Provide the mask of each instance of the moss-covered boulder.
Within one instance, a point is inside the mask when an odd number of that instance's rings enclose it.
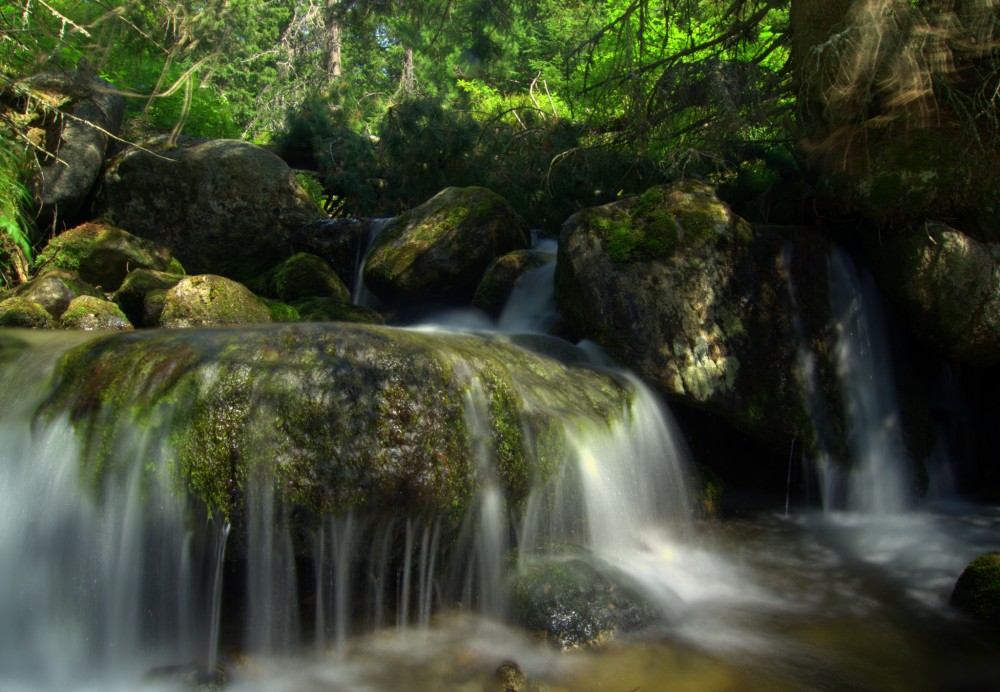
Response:
[[[125,474],[135,460],[118,454],[117,440],[139,427],[159,441],[161,466],[151,463],[143,467],[216,513],[241,522],[251,483],[267,482],[300,520],[351,509],[379,518],[409,515],[448,517],[456,524],[463,518],[483,477],[475,453],[484,434],[490,444],[493,472],[509,505],[524,501],[532,484],[556,477],[568,457],[568,435],[582,425],[607,426],[626,412],[633,394],[627,385],[608,375],[564,363],[517,348],[504,339],[464,334],[438,334],[365,325],[301,323],[236,329],[148,330],[104,336],[70,350],[61,360],[55,389],[42,409],[45,416],[67,413],[79,432],[87,474],[99,489],[106,474]],[[484,430],[474,429],[468,418],[469,395],[479,391]]]
[[[583,553],[575,556],[553,557],[531,562],[510,577],[511,608],[514,618],[521,625],[544,636],[552,644],[562,649],[573,649],[606,644],[617,635],[638,631],[664,622],[664,615],[626,576],[606,566],[601,565]]]
[[[133,330],[133,326],[118,306],[114,302],[91,296],[80,296],[72,301],[63,314],[60,321],[60,327],[68,329],[76,329],[88,331],[95,330]]]
[[[709,412],[776,450],[787,450],[793,438],[811,445],[817,440],[805,390],[816,383],[801,382],[794,369],[801,352],[813,353],[819,394],[830,398],[828,411],[843,410],[835,387],[836,367],[828,356],[831,321],[827,275],[829,244],[820,234],[797,228],[753,227],[732,213],[707,184],[688,181],[662,187],[601,207],[583,210],[569,219],[562,228],[556,273],[556,297],[559,307],[578,333],[597,342],[668,398]],[[827,443],[844,437],[835,428],[822,434]]]
[[[5,293],[2,297],[16,297],[25,298],[39,304],[54,318],[59,319],[72,300],[82,295],[87,295],[101,298],[105,297],[97,288],[82,280],[75,271],[57,268],[46,270],[24,283]]]
[[[473,297],[472,305],[495,318],[499,316],[516,284],[528,271],[542,267],[555,259],[554,254],[545,250],[518,250],[499,257],[488,267]]]
[[[248,287],[259,295],[282,300],[290,303],[302,298],[315,297],[329,298],[342,303],[351,303],[351,292],[328,262],[321,257],[308,253],[300,252],[247,283]]]
[[[377,297],[390,304],[432,303],[469,304],[484,272],[494,259],[509,252],[528,247],[528,231],[526,223],[503,198],[484,188],[447,188],[427,202],[392,220],[375,240],[367,256],[364,274],[365,284]]]
[[[181,328],[220,325],[237,325],[266,323],[271,321],[271,315],[266,304],[242,284],[219,276],[211,275],[198,275],[183,278],[163,295],[164,300],[158,326],[169,328]],[[154,292],[146,297],[158,295]]]
[[[128,274],[112,298],[133,325],[141,327],[154,326],[158,324],[167,292],[183,279],[185,275],[146,269],[136,269]]]
[[[1000,363],[1000,245],[981,242],[947,225],[929,222],[912,232],[886,241],[875,251],[879,282],[890,298],[903,309],[913,332],[949,357],[978,367],[988,367]]]
[[[81,279],[104,291],[112,292],[118,289],[129,272],[138,269],[147,269],[183,273],[183,268],[172,257],[168,248],[151,241],[133,235],[121,229],[104,223],[95,222],[81,225],[66,231],[52,239],[38,256],[36,263],[41,266],[56,267],[76,272]]]
[[[302,321],[339,321],[372,324],[385,324],[386,320],[379,312],[367,307],[355,305],[331,298],[310,297],[293,301],[292,305]]]
[[[168,247],[191,274],[214,273],[238,280],[250,280],[287,256],[292,230],[323,215],[282,160],[266,149],[237,140],[184,141],[178,146],[150,144],[156,152],[132,148],[113,160],[104,177],[96,208],[119,227]]]
[[[970,562],[957,581],[951,596],[952,605],[987,623],[1000,628],[1000,552],[993,552],[978,557]]]
[[[16,327],[42,329],[56,327],[56,322],[52,316],[44,307],[29,299],[21,297],[12,297],[0,301],[0,327]]]

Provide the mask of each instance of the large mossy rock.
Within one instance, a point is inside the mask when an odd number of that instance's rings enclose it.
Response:
[[[526,223],[502,197],[484,188],[446,188],[427,202],[392,220],[375,240],[368,254],[364,272],[364,283],[377,297],[390,304],[432,303],[469,304],[485,270],[499,256],[528,246],[528,229]]]
[[[39,304],[54,318],[59,319],[72,301],[79,296],[86,295],[103,298],[103,294],[93,286],[80,278],[76,272],[66,269],[55,268],[46,270],[24,283],[5,293],[2,297],[16,297],[25,298]]]
[[[802,229],[753,227],[732,213],[706,184],[688,181],[651,189],[642,195],[577,213],[562,228],[556,274],[556,298],[559,306],[578,333],[595,341],[669,399],[705,410],[775,449],[787,450],[793,437],[812,445],[817,437],[807,403],[806,387],[813,385],[829,398],[829,411],[843,410],[834,387],[835,366],[828,357],[831,321],[828,285],[828,243],[818,234]],[[817,383],[803,383],[794,369],[802,351],[814,354]],[[844,436],[835,429],[820,432],[827,444]]]
[[[116,440],[142,426],[174,452],[161,454],[174,487],[206,505],[211,512],[241,520],[251,483],[269,482],[282,500],[309,516],[354,509],[377,517],[440,515],[460,523],[482,478],[475,454],[483,435],[492,442],[494,474],[509,504],[524,502],[532,483],[554,478],[569,457],[567,432],[583,425],[604,426],[624,415],[633,391],[614,377],[523,350],[504,339],[464,334],[439,334],[364,325],[302,323],[249,328],[139,331],[97,338],[68,352],[61,360],[56,386],[43,411],[51,415],[68,414],[80,433],[89,474],[125,473],[135,459],[116,456]],[[480,391],[484,431],[468,424],[469,392]]]
[[[165,293],[158,326],[166,328],[180,328],[231,325],[241,325],[265,323],[272,321],[267,305],[247,288],[239,283],[216,275],[198,275],[183,278]]]
[[[190,274],[214,273],[238,280],[251,279],[288,256],[291,233],[302,225],[321,217],[322,213],[296,180],[292,171],[279,157],[263,148],[233,139],[186,142],[173,148],[158,146],[155,152],[134,147],[112,161],[105,175],[96,207],[116,225],[169,247]]]
[[[664,622],[664,614],[628,578],[606,566],[600,566],[585,554],[560,558],[549,558],[529,563],[510,577],[510,587],[512,612],[517,623],[544,636],[547,641],[561,649],[571,649],[603,645],[620,634],[633,633]]]
[[[101,172],[107,151],[110,137],[116,136],[120,130],[125,101],[110,82],[79,72],[40,74],[30,80],[31,86],[50,104],[69,116],[55,118],[46,128],[43,148],[52,155],[40,160],[40,179],[38,185],[38,196],[41,203],[41,217],[47,222],[63,222],[74,217],[83,207]]]
[[[1000,551],[982,555],[970,562],[957,581],[951,596],[952,605],[972,615],[978,619],[1000,628]]]
[[[53,238],[38,256],[36,263],[41,266],[55,267],[77,272],[81,279],[105,291],[112,292],[118,289],[129,272],[138,269],[146,269],[183,273],[183,269],[172,257],[169,249],[162,245],[133,235],[117,227],[98,222],[84,224],[68,230]]]
[[[949,357],[979,367],[987,367],[1000,363],[1000,244],[980,242],[945,224],[927,222],[917,231],[885,242],[875,252],[879,282],[883,289],[895,303],[903,308],[913,332]]]

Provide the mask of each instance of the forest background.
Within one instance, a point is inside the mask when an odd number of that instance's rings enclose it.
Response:
[[[33,179],[45,144],[32,135],[58,115],[59,104],[47,102],[31,88],[31,74],[74,69],[80,77],[101,76],[127,98],[123,140],[136,143],[152,135],[243,138],[272,148],[295,168],[311,172],[300,177],[331,216],[388,216],[424,201],[447,185],[482,185],[502,194],[536,227],[555,231],[570,213],[685,175],[713,181],[738,207],[780,181],[803,177],[794,145],[830,113],[865,123],[934,98],[953,70],[952,53],[967,51],[968,33],[952,21],[970,13],[954,0],[616,0],[586,3],[568,0],[14,0],[0,7],[0,232],[3,284],[10,283],[12,254],[27,262],[50,230],[33,227]],[[996,44],[990,40],[973,52],[990,58],[975,77],[967,108],[996,113]],[[795,11],[802,17],[818,11],[851,51],[837,49],[832,39],[796,49]],[[831,47],[837,69],[807,71],[822,52],[816,45]],[[996,2],[982,2],[991,39],[996,22]]]

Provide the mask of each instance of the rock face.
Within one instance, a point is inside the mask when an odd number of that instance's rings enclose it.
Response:
[[[174,148],[159,147],[157,153],[132,148],[113,161],[105,175],[96,207],[116,225],[142,237],[166,245],[191,274],[214,273],[238,280],[251,279],[288,256],[291,231],[323,215],[297,182],[291,170],[279,157],[260,147],[233,139],[184,143]]]
[[[52,239],[36,259],[40,266],[55,267],[77,272],[81,279],[106,291],[116,291],[129,272],[138,269],[146,269],[183,273],[183,269],[172,257],[168,248],[148,240],[137,237],[119,228],[101,223],[88,223],[66,231]]]
[[[71,219],[80,210],[97,181],[103,166],[108,147],[109,133],[116,136],[120,129],[124,105],[123,98],[115,92],[113,85],[100,78],[90,78],[80,73],[52,73],[37,76],[31,80],[32,85],[55,103],[64,102],[58,108],[67,115],[47,129],[45,147],[53,156],[41,162],[40,199],[42,205],[41,216],[48,221]]]
[[[270,313],[264,302],[239,283],[219,276],[209,275],[199,275],[184,278],[166,292],[158,326],[168,328],[176,328],[267,323],[271,321]]]
[[[951,598],[952,605],[987,623],[1000,627],[1000,552],[982,555],[971,562],[963,572],[956,583]]]
[[[391,304],[434,303],[456,303],[468,305],[485,270],[496,257],[528,246],[527,226],[506,201],[484,188],[471,187],[446,189],[424,204],[392,220],[374,242],[368,254],[364,275],[365,284],[379,298]]]
[[[717,199],[712,188],[697,182],[684,182],[652,189],[640,196],[581,212],[570,218],[562,229],[556,275],[556,302],[579,333],[599,343],[668,398],[708,411],[774,448],[787,450],[792,438],[816,442],[803,384],[793,370],[801,347],[814,353],[821,383],[833,381],[835,368],[824,355],[828,347],[830,315],[827,273],[828,245],[820,236],[801,229],[753,228]],[[839,403],[831,402],[830,410],[839,410]]]
[[[903,308],[913,332],[950,357],[974,366],[987,367],[1000,363],[1000,245],[980,242],[944,224],[927,222],[921,231],[887,242],[878,253],[877,261],[880,284],[889,296]]]
[[[57,387],[42,413],[68,413],[83,436],[91,473],[118,473],[136,460],[116,457],[115,446],[97,443],[170,413],[170,468],[161,470],[214,512],[240,520],[250,483],[266,480],[303,518],[355,508],[376,517],[440,515],[458,522],[464,517],[481,479],[474,452],[482,435],[493,442],[495,474],[508,504],[524,501],[531,483],[554,478],[567,458],[567,432],[586,421],[599,426],[623,414],[632,392],[613,377],[521,350],[502,339],[460,334],[434,334],[364,325],[296,324],[255,328],[141,331],[98,338],[69,351],[60,363]],[[483,431],[467,423],[467,393],[475,387],[483,392]]]

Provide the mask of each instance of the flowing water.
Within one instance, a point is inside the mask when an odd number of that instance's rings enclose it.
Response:
[[[115,453],[133,461],[130,472],[109,477],[92,492],[81,492],[81,445],[69,421],[35,416],[57,356],[89,335],[16,333],[33,342],[30,351],[0,368],[0,690],[180,690],[218,687],[233,690],[490,690],[496,668],[514,660],[529,679],[550,690],[931,690],[1000,688],[1000,646],[947,608],[950,586],[970,558],[1000,547],[1000,509],[958,504],[915,510],[904,490],[908,468],[900,462],[893,399],[866,360],[877,347],[864,340],[880,328],[845,278],[845,335],[862,335],[860,346],[841,341],[840,358],[852,390],[869,388],[851,405],[879,429],[852,434],[861,460],[855,476],[829,480],[845,503],[838,511],[785,513],[783,499],[721,522],[699,523],[692,515],[692,461],[669,410],[629,374],[619,373],[635,394],[633,404],[609,425],[566,415],[572,457],[554,480],[533,489],[519,512],[506,508],[498,486],[485,392],[469,372],[465,415],[480,487],[453,547],[444,549],[440,518],[402,515],[375,518],[355,512],[325,518],[309,538],[311,560],[294,555],[291,517],[270,492],[266,463],[251,483],[241,562],[227,561],[237,538],[171,492],[171,479],[153,474],[154,483],[139,483],[140,472],[169,466],[169,416],[114,439]],[[595,560],[636,582],[656,607],[662,625],[594,650],[560,652],[509,624],[505,585],[508,574],[543,558],[553,544],[585,545]],[[531,309],[509,308],[498,327],[512,331],[544,331],[552,316],[549,266],[521,285],[512,303],[531,302]],[[468,329],[499,328],[481,317]]]

